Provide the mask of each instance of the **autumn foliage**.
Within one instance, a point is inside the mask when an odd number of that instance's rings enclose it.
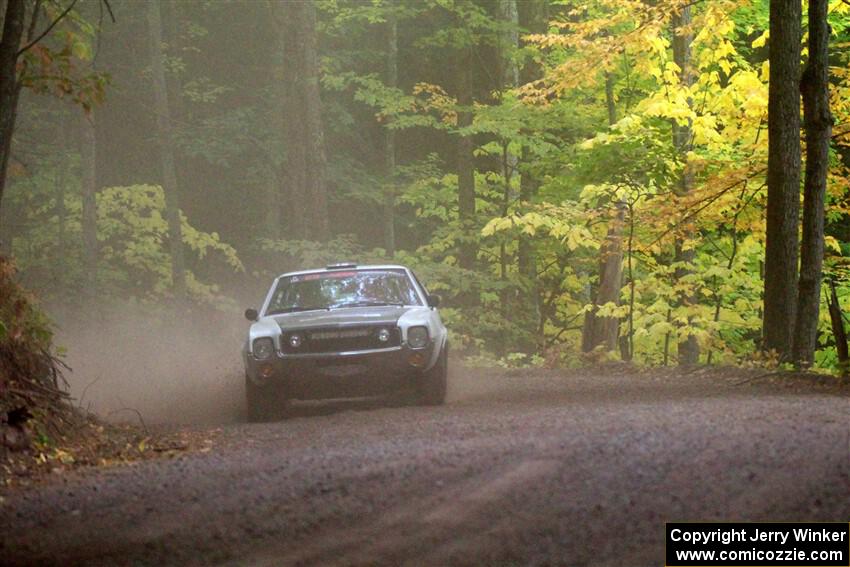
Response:
[[[70,411],[65,402],[67,396],[61,374],[61,364],[54,356],[51,343],[52,333],[49,324],[40,310],[35,305],[32,295],[23,290],[14,280],[15,268],[12,262],[0,255],[0,431],[3,443],[13,446],[26,442],[24,423],[31,418],[36,418],[42,423],[54,424]]]

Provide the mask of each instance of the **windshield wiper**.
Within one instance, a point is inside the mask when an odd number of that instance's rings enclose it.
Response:
[[[304,307],[298,306],[294,307],[291,307],[275,310],[268,312],[268,315],[272,315],[303,311],[324,310],[328,310],[331,308],[328,306],[306,306]]]
[[[364,307],[389,306],[396,306],[401,307],[405,305],[400,302],[386,302],[364,301],[355,301],[346,303],[327,306],[297,306],[268,311],[267,315],[273,315],[304,311],[329,310],[339,308]]]
[[[401,307],[405,304],[398,302],[386,302],[364,301],[355,301],[331,306],[330,308],[338,308],[361,307],[391,306]]]

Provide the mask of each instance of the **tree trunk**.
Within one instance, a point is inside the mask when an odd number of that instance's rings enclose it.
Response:
[[[500,18],[508,25],[500,38],[501,49],[500,68],[500,89],[504,91],[515,88],[519,81],[519,68],[513,54],[519,47],[519,26],[516,0],[500,0],[499,5]],[[512,194],[511,181],[517,173],[518,161],[518,156],[510,151],[509,140],[503,140],[503,156],[502,170],[506,188],[505,199],[511,200],[516,198],[516,194]]]
[[[793,354],[795,363],[801,367],[808,367],[813,363],[816,346],[824,249],[824,215],[826,185],[829,162],[829,149],[832,126],[832,118],[829,106],[829,73],[828,46],[830,29],[827,20],[828,0],[809,0],[809,59],[801,82],[806,140],[806,155],[803,218],[799,281]]]
[[[56,216],[58,225],[57,229],[57,246],[55,260],[53,268],[56,281],[61,281],[63,268],[61,260],[65,258],[67,251],[66,235],[67,221],[66,190],[68,175],[69,160],[65,156],[69,154],[68,141],[68,125],[63,115],[59,121],[57,132],[57,145],[60,155],[64,157],[57,163],[57,169],[54,180],[55,184],[55,205],[54,212]]]
[[[625,203],[617,203],[614,217],[610,220],[606,238],[600,249],[599,285],[592,310],[586,314],[582,334],[582,352],[590,352],[603,344],[608,351],[615,351],[618,347],[619,318],[597,316],[596,311],[599,306],[609,303],[619,304],[622,287],[623,261],[622,237],[626,208]]]
[[[605,82],[606,104],[609,125],[615,124],[617,120],[616,115],[616,107],[614,95],[614,79],[613,75],[610,71],[605,73]]]
[[[162,0],[160,5],[163,35],[162,39],[165,46],[164,55],[177,59],[181,58],[179,23],[180,18],[179,11],[179,4],[174,0]],[[178,72],[166,73],[166,82],[169,101],[169,110],[171,118],[179,123],[184,117],[184,108],[182,94],[182,78]]]
[[[384,243],[387,256],[391,258],[395,255],[396,244],[395,239],[395,203],[396,131],[388,126],[385,131],[385,171],[387,180],[384,198]],[[391,13],[387,20],[387,59],[386,82],[388,87],[392,89],[397,87],[398,40],[397,31],[397,22],[395,14]],[[390,2],[390,8],[394,3]]]
[[[280,190],[279,183],[276,176],[270,175],[265,185],[264,206],[265,211],[264,220],[266,238],[273,240],[278,240],[282,237],[281,228],[282,216],[281,218],[280,196]]]
[[[272,55],[271,86],[272,97],[268,115],[274,133],[281,138],[275,139],[281,143],[278,147],[286,147],[287,123],[284,116],[288,110],[286,81],[288,81],[286,55],[286,16],[283,2],[269,2],[270,14],[274,22],[276,31],[275,44]],[[287,185],[284,167],[285,159],[278,159],[271,151],[268,158],[268,169],[266,173],[265,192],[263,200],[265,229],[263,234],[271,240],[278,240],[284,237],[283,224],[285,220],[285,210],[287,198]]]
[[[23,35],[26,10],[25,0],[7,0],[3,23],[3,34],[0,40],[0,210],[2,210],[2,203],[6,182],[6,177],[11,149],[12,136],[15,124],[19,87],[17,71],[17,65],[18,53]],[[9,242],[4,246],[10,246]]]
[[[516,0],[499,0],[499,17],[507,25],[501,35],[500,41],[501,45],[500,72],[501,77],[500,81],[502,89],[516,87],[519,81],[519,67],[513,54],[519,48],[519,16]]]
[[[476,211],[473,148],[473,137],[468,135],[459,135],[457,141],[458,208],[462,234],[458,257],[460,267],[471,270],[475,267],[476,253],[476,238],[475,215]],[[472,103],[472,96],[470,76],[471,68],[471,47],[463,47],[457,59],[456,64],[457,95],[458,103],[462,108],[458,113],[458,128],[464,128],[470,126],[473,120],[471,109]]]
[[[85,295],[90,299],[95,299],[97,295],[98,280],[97,276],[98,262],[97,217],[96,195],[97,189],[96,146],[95,117],[93,112],[87,117],[82,119],[81,154],[82,213],[81,218],[82,246],[83,250]]]
[[[516,87],[519,81],[519,68],[516,62],[515,53],[519,45],[519,26],[516,0],[498,0],[498,17],[506,25],[499,36],[499,91],[505,92]],[[510,139],[503,137],[500,141],[502,147],[501,158],[501,171],[503,182],[502,204],[500,213],[503,218],[508,215],[511,203],[517,199],[514,179],[518,174],[518,156],[511,151]],[[526,306],[521,302],[516,302],[512,289],[505,285],[500,291],[500,302],[501,318],[506,321],[510,318],[510,313],[524,313]],[[519,342],[515,334],[512,338],[507,332],[503,332],[500,337],[499,354],[503,355],[510,351],[533,351],[533,345],[527,341]],[[500,280],[507,284],[510,261],[507,246],[508,236],[501,238],[499,250]],[[515,318],[512,322],[516,327],[522,328],[525,316]]]
[[[283,79],[285,87],[284,107],[284,144],[286,153],[281,200],[285,203],[285,213],[287,232],[287,237],[293,239],[307,239],[308,203],[306,194],[307,154],[306,144],[307,132],[303,111],[305,105],[303,84],[304,78],[302,50],[300,46],[297,19],[293,13],[299,11],[299,3],[287,4],[280,2],[272,2],[279,12],[285,12],[279,17],[283,25],[284,53],[284,75]]]
[[[686,29],[691,23],[691,6],[685,6],[671,20],[673,40],[672,44],[674,61],[680,70],[679,75],[680,84],[684,87],[690,87],[693,82],[693,72],[691,66],[691,50],[692,34]],[[682,173],[676,193],[681,197],[686,195],[691,191],[693,184],[693,175],[687,160],[687,154],[691,149],[692,134],[690,121],[683,126],[674,120],[672,125],[674,146],[684,165]],[[695,257],[693,248],[685,250],[683,241],[691,234],[686,234],[681,237],[677,237],[675,245],[675,261],[678,265],[674,275],[677,282],[692,273],[692,263]],[[680,337],[678,345],[678,364],[696,364],[699,358],[699,345],[695,336],[689,333],[685,338]],[[679,300],[680,305],[687,307],[696,302],[692,293],[685,293]],[[689,98],[688,105],[693,104]]]
[[[285,33],[285,79],[287,87],[285,120],[286,124],[286,198],[290,206],[288,217],[291,237],[303,239],[326,240],[329,232],[326,186],[326,155],[321,110],[315,23],[315,5],[311,2],[293,2],[284,5],[288,13],[283,16],[287,26]]]
[[[599,285],[592,310],[586,313],[582,331],[582,352],[590,352],[603,344],[608,351],[615,351],[618,346],[619,317],[597,317],[596,312],[599,306],[609,303],[619,305],[622,286],[622,265],[623,261],[622,234],[626,205],[620,201],[616,206],[616,213],[609,223],[606,239],[600,250]],[[605,91],[609,125],[616,123],[616,109],[614,97],[614,82],[611,73],[606,73]]]
[[[162,47],[162,25],[158,0],[150,0],[147,6],[150,54],[157,128],[165,203],[170,245],[172,278],[175,294],[178,298],[185,294],[185,270],[178,190],[169,107],[167,86],[164,69]]]
[[[629,227],[627,243],[627,270],[629,285],[629,306],[627,320],[627,335],[619,340],[622,360],[629,362],[633,360],[634,354],[634,313],[635,297],[634,260],[633,262],[634,255],[635,217],[635,207],[637,200],[627,203],[628,223]]]
[[[769,142],[767,184],[768,188],[764,290],[763,344],[764,350],[775,350],[784,361],[791,357],[791,342],[795,316],[797,289],[798,232],[800,160],[800,97],[799,84],[801,24],[801,0],[772,0],[770,6],[770,35],[769,48],[770,70],[768,113],[768,126]]]
[[[309,133],[309,150],[307,162],[308,170],[308,184],[307,189],[311,206],[309,235],[313,240],[326,241],[329,234],[329,225],[326,188],[326,152],[321,110],[316,30],[316,20],[315,3],[305,1],[302,5],[302,21],[304,54],[306,111]]]
[[[827,297],[828,307],[836,348],[839,367],[842,375],[846,377],[850,369],[850,352],[848,352],[848,340],[844,325],[843,316],[838,298],[834,281],[829,281],[830,289]]]
[[[182,61],[182,56],[180,44],[180,3],[176,0],[160,0],[160,13],[162,28],[163,61]],[[179,153],[179,149],[173,142],[177,138],[174,133],[175,129],[179,130],[179,125],[186,122],[186,112],[183,97],[183,76],[178,65],[166,70],[165,75],[170,123],[172,134],[172,151]],[[181,187],[183,194],[187,195],[191,194],[192,173],[185,160],[176,159],[175,164],[175,177],[179,196]]]
[[[517,268],[528,288],[526,292],[526,309],[529,316],[528,329],[542,329],[540,284],[537,272],[537,264],[532,237],[522,234],[519,238],[517,256]],[[517,4],[519,24],[531,33],[545,33],[547,25],[546,3],[542,0],[527,0]],[[532,173],[525,169],[520,178],[520,202],[527,205],[531,203],[538,191],[539,183]],[[520,83],[526,84],[540,78],[543,70],[535,61],[529,58],[520,70]],[[529,164],[534,159],[528,147],[523,147],[520,163]],[[544,336],[539,332],[536,339],[538,348],[542,348],[544,344]]]

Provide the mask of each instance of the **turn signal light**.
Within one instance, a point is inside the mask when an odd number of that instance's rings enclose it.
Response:
[[[421,353],[414,353],[409,356],[409,364],[415,367],[419,367],[424,366],[425,362],[425,356]]]
[[[272,366],[267,364],[260,367],[259,372],[261,377],[266,379],[270,378],[273,374],[274,370]]]

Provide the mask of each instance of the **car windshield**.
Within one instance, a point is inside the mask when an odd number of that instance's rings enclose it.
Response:
[[[280,279],[270,301],[266,314],[274,314],[306,310],[388,305],[421,305],[421,301],[406,273],[401,270],[357,270],[355,271],[333,271],[291,276]]]

